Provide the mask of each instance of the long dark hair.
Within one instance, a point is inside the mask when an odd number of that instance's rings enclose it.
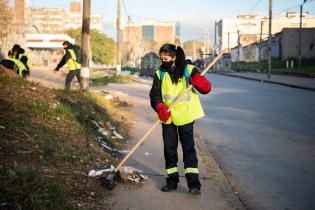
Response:
[[[175,70],[173,73],[172,81],[176,84],[178,83],[179,78],[180,78],[184,75],[185,61],[185,54],[182,48],[173,44],[165,44],[160,48],[159,53],[159,54],[163,53],[167,53],[171,56],[176,56],[175,65]]]

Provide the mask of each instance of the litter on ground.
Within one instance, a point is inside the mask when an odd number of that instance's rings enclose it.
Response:
[[[122,166],[119,171],[119,177],[121,181],[130,183],[134,184],[138,184],[143,183],[148,180],[148,179],[147,175],[144,175],[142,170],[140,170],[130,166]],[[89,177],[102,177],[106,176],[114,171],[114,167],[112,164],[110,168],[95,170],[96,169],[91,170],[88,174]]]
[[[113,152],[117,152],[121,154],[126,154],[130,151],[124,150],[118,150],[113,148],[109,146],[105,140],[101,137],[97,137],[96,139],[99,144],[103,149],[107,149],[109,151]]]

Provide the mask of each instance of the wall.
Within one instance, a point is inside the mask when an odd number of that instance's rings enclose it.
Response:
[[[284,29],[283,32],[283,37],[282,56],[282,60],[286,60],[292,58],[298,58],[299,46],[299,29]],[[303,29],[302,30],[301,51],[301,55],[302,59],[310,59],[314,58],[315,60],[315,28],[305,28]]]

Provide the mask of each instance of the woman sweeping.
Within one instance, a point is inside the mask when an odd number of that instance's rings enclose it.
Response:
[[[205,77],[201,75],[197,68],[185,61],[185,53],[181,47],[171,44],[165,44],[160,48],[159,53],[162,64],[155,74],[150,94],[151,107],[157,112],[162,124],[162,131],[164,146],[164,154],[167,176],[166,181],[166,185],[162,187],[162,191],[169,191],[176,190],[179,179],[177,164],[178,160],[177,149],[179,140],[182,146],[184,163],[185,174],[190,194],[200,194],[201,185],[199,179],[198,161],[195,148],[193,128],[194,121],[204,116],[203,108],[202,108],[197,91],[202,94],[206,94],[210,92],[211,88],[211,84]],[[168,109],[176,99],[191,83],[194,87],[186,94],[168,112]]]

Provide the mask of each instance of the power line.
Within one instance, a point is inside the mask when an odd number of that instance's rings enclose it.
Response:
[[[261,3],[262,0],[258,0],[255,4],[249,11],[248,13],[250,13],[254,10],[255,10],[257,6]]]
[[[122,0],[124,11],[127,17],[129,18],[129,16],[126,5],[124,0]]]
[[[286,11],[286,12],[293,9],[298,8],[299,8],[301,4],[300,4],[297,5],[283,10],[281,10],[282,12]],[[303,3],[302,4],[304,4],[304,5],[309,3],[315,0],[308,0]]]

